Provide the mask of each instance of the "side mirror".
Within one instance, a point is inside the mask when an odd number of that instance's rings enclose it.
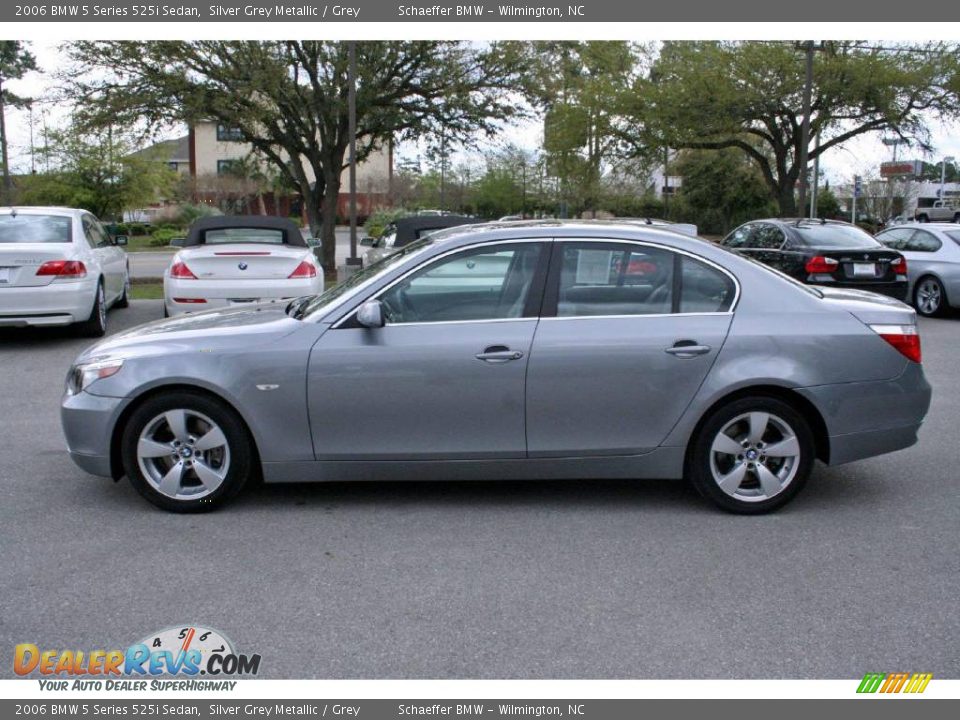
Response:
[[[169,245],[172,247],[185,247],[186,238],[182,237],[176,237],[171,239]]]
[[[360,246],[371,247],[375,246],[375,242],[374,238],[368,236],[362,238],[360,242]]]
[[[115,235],[114,238],[114,244],[118,246],[124,246],[128,245],[128,237],[125,235]]]
[[[359,324],[367,328],[381,328],[385,325],[385,321],[382,304],[379,300],[370,300],[363,304],[358,311],[356,317]]]

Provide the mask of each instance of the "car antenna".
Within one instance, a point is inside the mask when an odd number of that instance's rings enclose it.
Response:
[[[653,224],[652,220],[648,217],[645,217],[644,220],[646,225],[651,225]]]
[[[820,218],[820,224],[822,225],[826,225],[827,223],[827,221],[825,217],[821,217],[823,218]]]

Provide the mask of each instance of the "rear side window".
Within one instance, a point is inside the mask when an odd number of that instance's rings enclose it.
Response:
[[[735,284],[729,276],[717,269],[687,256],[681,256],[681,286],[679,312],[686,313],[725,312],[730,310],[735,294]]]
[[[0,244],[45,243],[68,243],[72,242],[71,231],[72,219],[68,217],[47,215],[19,214],[9,214],[0,216]]]
[[[284,243],[284,233],[280,230],[253,228],[223,228],[207,230],[204,234],[204,243],[208,245],[215,244],[240,243],[256,243],[275,244],[279,245]]]
[[[667,314],[672,312],[674,292],[674,254],[665,250],[625,244],[585,243],[564,245],[562,250],[556,316],[561,317],[572,317]]]
[[[785,237],[781,229],[774,225],[768,224],[756,225],[745,247],[765,249],[780,249],[784,242]]]
[[[937,252],[942,246],[942,242],[929,232],[923,231],[917,231],[912,238],[908,241],[905,249],[909,251],[918,252]]]

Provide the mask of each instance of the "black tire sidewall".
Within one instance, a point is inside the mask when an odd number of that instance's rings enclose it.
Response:
[[[248,431],[239,416],[223,402],[204,394],[185,391],[174,391],[153,396],[142,403],[128,418],[121,437],[121,454],[124,470],[133,487],[145,498],[156,506],[168,511],[180,513],[195,513],[215,510],[239,493],[251,476],[254,462],[254,453]],[[197,500],[178,501],[161,494],[142,475],[136,455],[136,448],[139,437],[147,423],[163,412],[178,408],[194,410],[207,416],[219,426],[227,439],[230,455],[230,469],[225,480],[213,493]]]
[[[713,411],[700,428],[692,444],[687,469],[689,478],[698,492],[723,510],[740,514],[762,514],[777,510],[795,497],[803,488],[812,470],[815,457],[815,446],[813,434],[805,418],[788,403],[773,397],[756,396],[737,399]],[[801,447],[800,465],[794,478],[786,489],[774,497],[760,502],[747,502],[728,496],[714,481],[710,468],[710,449],[717,434],[725,424],[735,417],[751,411],[768,412],[784,420],[794,431]]]

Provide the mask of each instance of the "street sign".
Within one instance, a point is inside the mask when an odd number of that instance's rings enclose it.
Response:
[[[855,176],[854,181],[855,179],[854,188],[854,196],[858,198],[862,195],[862,180],[861,176]]]
[[[907,176],[916,176],[922,174],[922,161],[917,160],[911,161],[890,161],[882,162],[880,166],[880,175],[885,178]]]

